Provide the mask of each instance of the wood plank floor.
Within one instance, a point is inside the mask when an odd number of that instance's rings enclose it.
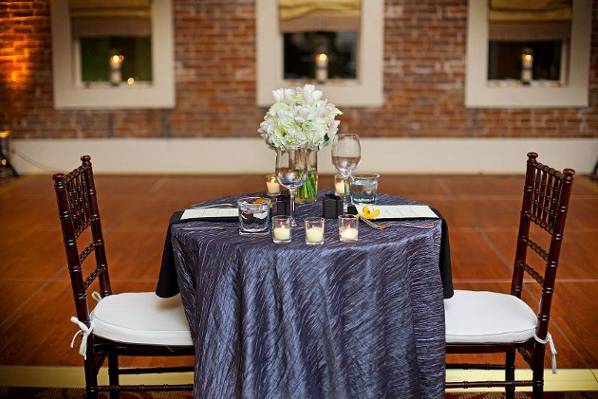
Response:
[[[30,176],[0,183],[0,341],[0,365],[82,365],[77,351],[67,348],[75,328],[68,320],[74,311],[50,176]],[[449,222],[455,287],[467,289],[508,291],[513,257],[522,189],[522,176],[383,176],[380,191],[425,202],[439,209]],[[112,280],[115,291],[153,291],[157,277],[166,225],[171,212],[192,203],[229,194],[262,190],[263,177],[259,176],[96,176]],[[558,350],[559,368],[598,368],[598,335],[595,327],[598,321],[598,186],[584,177],[578,177],[574,187],[555,295],[551,328]],[[147,358],[122,361],[123,365],[144,365],[164,363],[162,359]],[[534,288],[525,292],[532,305],[539,300],[539,291]],[[321,187],[331,187],[331,176],[322,176]],[[168,364],[186,363],[190,359],[182,359]]]

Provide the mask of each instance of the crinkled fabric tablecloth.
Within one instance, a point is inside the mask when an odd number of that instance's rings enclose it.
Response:
[[[445,339],[443,291],[438,265],[441,236],[441,220],[428,220],[392,222],[392,227],[382,231],[361,224],[358,243],[343,243],[338,240],[338,224],[336,220],[326,220],[324,246],[305,246],[303,227],[294,228],[292,244],[275,245],[269,237],[251,238],[238,235],[238,224],[200,221],[172,225],[171,233],[178,283],[193,339],[196,358],[194,398],[442,398],[444,394],[445,362]],[[320,216],[321,204],[297,206],[298,225],[305,216]],[[407,203],[398,197],[380,196],[377,203]],[[231,196],[214,202],[234,200]]]

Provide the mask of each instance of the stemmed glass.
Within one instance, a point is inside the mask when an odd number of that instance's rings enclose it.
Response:
[[[344,206],[347,207],[347,203],[346,199],[350,197],[348,191],[350,179],[353,171],[356,169],[360,162],[361,158],[361,146],[359,136],[356,134],[338,134],[334,139],[331,152],[333,165],[343,177],[345,181]]]
[[[276,161],[276,176],[279,183],[283,186],[288,189],[290,196],[290,211],[291,225],[296,226],[294,215],[295,213],[295,191],[304,184],[307,173],[307,151],[301,148],[299,149],[277,150]]]

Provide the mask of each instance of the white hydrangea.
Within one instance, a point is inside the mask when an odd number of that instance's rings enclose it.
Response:
[[[268,110],[258,130],[261,135],[273,149],[288,149],[302,147],[314,150],[320,150],[332,141],[338,130],[340,122],[334,118],[343,113],[333,104],[328,102],[323,96],[322,91],[316,90],[314,85],[307,85],[293,89],[277,89],[272,92],[275,102]]]

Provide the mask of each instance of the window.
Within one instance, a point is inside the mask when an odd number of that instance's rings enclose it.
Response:
[[[147,37],[124,37],[113,36],[109,37],[83,37],[79,39],[80,55],[80,70],[81,82],[87,85],[96,82],[104,82],[116,85],[126,82],[130,85],[136,83],[152,81],[151,55],[151,39]]]
[[[588,106],[588,85],[590,41],[590,26],[591,2],[587,0],[520,1],[514,2],[507,0],[469,1],[466,91],[466,105],[470,107],[537,107]]]
[[[490,41],[489,47],[488,79],[491,84],[500,80],[519,81],[522,85],[531,84],[532,81],[539,82],[559,82],[565,77],[561,75],[561,50],[564,46],[561,41],[532,41],[512,42]],[[526,61],[531,66],[528,68],[524,68]],[[529,70],[528,74],[525,73]]]
[[[171,0],[113,0],[100,2],[81,0],[57,0],[52,6],[52,20],[55,104],[55,108],[111,108],[174,107],[174,80]]]
[[[263,106],[269,105],[272,101],[271,91],[280,87],[293,87],[308,83],[318,84],[324,89],[328,98],[337,105],[356,106],[378,106],[382,104],[383,44],[384,2],[380,0],[367,0],[367,8],[364,1],[328,0],[316,2],[308,0],[257,0],[256,20],[257,28],[257,104]]]
[[[314,79],[323,84],[330,79],[357,79],[357,50],[358,34],[354,31],[340,31],[336,32],[326,31],[302,32],[284,33],[284,80],[301,79]]]

